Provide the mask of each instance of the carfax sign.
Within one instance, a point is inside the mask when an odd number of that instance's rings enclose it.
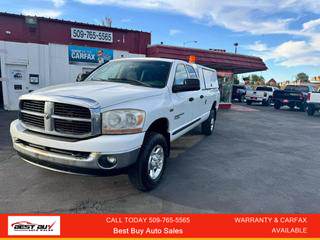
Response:
[[[80,63],[101,64],[113,59],[113,50],[108,49],[96,48],[86,47],[76,46],[70,45],[72,46],[68,46],[69,62],[69,63],[74,64]]]

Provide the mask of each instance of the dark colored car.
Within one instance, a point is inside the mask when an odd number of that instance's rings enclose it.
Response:
[[[306,104],[308,94],[314,90],[312,86],[308,85],[289,85],[283,90],[278,90],[274,91],[273,96],[274,107],[275,109],[279,109],[283,106],[289,106],[292,111],[296,106],[299,107],[300,111],[305,111],[307,106],[307,102]]]
[[[233,85],[232,92],[232,100],[233,100],[237,99],[239,102],[244,102],[245,98],[245,97],[247,90],[251,90],[253,89],[249,86],[245,85]]]

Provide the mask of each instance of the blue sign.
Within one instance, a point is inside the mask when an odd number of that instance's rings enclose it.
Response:
[[[72,46],[68,46],[69,59],[69,63],[84,63],[101,64],[113,59],[113,50],[100,48],[83,47],[79,46],[74,46],[70,45]]]

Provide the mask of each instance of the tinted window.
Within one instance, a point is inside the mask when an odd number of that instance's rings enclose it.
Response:
[[[111,62],[100,67],[89,76],[85,81],[105,81],[126,83],[131,84],[138,85],[142,85],[151,87],[162,88],[166,86],[168,77],[170,72],[171,64],[170,62],[160,61],[127,60],[125,61],[117,61]]]
[[[234,85],[233,87],[233,91],[236,91],[238,89],[245,89],[245,86],[238,86]]]
[[[272,92],[272,88],[268,87],[257,87],[256,90],[259,91],[265,91]]]
[[[183,85],[185,81],[188,77],[185,67],[183,64],[179,64],[176,69],[175,77],[175,81],[174,84],[177,85]]]
[[[198,78],[196,73],[193,67],[189,65],[186,65],[187,70],[189,74],[190,78]]]
[[[294,85],[288,85],[285,89],[285,90],[292,91],[306,92],[310,91],[309,90],[308,86]]]

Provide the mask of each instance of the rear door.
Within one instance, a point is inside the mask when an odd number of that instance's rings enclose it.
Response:
[[[172,97],[173,107],[171,120],[172,126],[172,134],[174,139],[180,136],[186,132],[185,128],[186,129],[192,120],[192,112],[195,108],[195,104],[194,97],[195,99],[194,91],[188,91],[184,92],[172,93]],[[176,67],[174,78],[174,85],[182,85],[185,83],[185,79],[189,78],[185,65],[186,64],[178,63]]]

